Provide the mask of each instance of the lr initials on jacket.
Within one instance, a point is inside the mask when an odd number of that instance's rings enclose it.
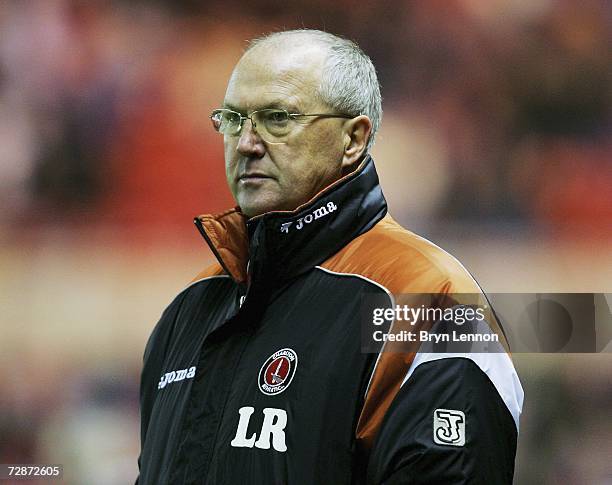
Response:
[[[261,449],[270,449],[271,442],[270,438],[272,438],[272,445],[275,450],[284,453],[287,449],[285,441],[285,429],[287,422],[287,414],[285,410],[273,408],[263,408],[264,418],[259,436],[254,433],[247,439],[249,421],[251,416],[255,411],[254,407],[246,406],[239,409],[239,420],[235,436],[231,443],[231,447],[242,447],[253,448],[254,446]]]

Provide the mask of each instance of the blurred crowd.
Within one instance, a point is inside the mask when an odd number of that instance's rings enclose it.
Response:
[[[561,230],[562,234],[609,234],[612,223],[612,65],[612,3],[604,1],[542,0],[453,0],[366,2],[276,1],[139,2],[54,0],[8,1],[0,3],[0,221],[13,225],[110,223],[120,228],[187,223],[195,213],[220,211],[233,204],[224,182],[221,141],[209,126],[208,113],[222,102],[226,78],[249,38],[273,30],[301,27],[321,28],[355,39],[374,60],[383,89],[385,120],[376,151],[380,169],[398,184],[417,185],[411,198],[391,184],[392,209],[403,220],[422,217],[440,224],[448,221],[509,222]]]
[[[171,235],[176,239],[196,237],[189,223],[195,214],[222,211],[234,204],[225,183],[221,138],[210,128],[209,112],[221,104],[228,76],[249,39],[271,31],[294,28],[319,28],[354,39],[374,61],[382,86],[384,117],[374,154],[393,216],[409,227],[425,222],[430,228],[487,227],[490,234],[509,226],[525,233],[543,232],[561,240],[608,240],[612,232],[612,2],[604,0],[440,0],[336,1],[216,0],[198,1],[4,0],[0,2],[0,241],[14,241],[40,228],[79,233],[82,229],[123,234]],[[137,387],[141,346],[129,362],[108,360],[100,369],[87,362],[65,362],[49,368],[46,361],[15,362],[16,348],[0,350],[0,464],[62,459],[70,474],[65,483],[127,483],[135,476],[138,447]],[[569,364],[541,373],[518,358],[528,393],[525,436],[519,455],[518,483],[612,483],[612,470],[605,459],[594,464],[590,450],[610,449],[612,430],[603,410],[612,403],[612,377],[595,359],[588,364],[590,380],[582,380]],[[3,310],[4,329],[23,323]],[[602,471],[590,482],[581,475],[588,467]],[[578,401],[592,395],[589,408]]]

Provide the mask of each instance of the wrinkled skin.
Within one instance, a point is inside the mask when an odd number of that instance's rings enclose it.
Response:
[[[240,136],[224,136],[225,164],[227,181],[234,198],[244,214],[250,217],[274,210],[292,210],[306,202],[328,185],[355,168],[364,153],[371,127],[370,120],[363,115],[352,119],[332,118],[311,118],[298,124],[282,145],[264,142],[253,128],[249,120],[245,121]],[[227,87],[224,106],[244,114],[263,108],[278,107],[299,113],[330,113],[335,112],[318,98],[317,92],[326,56],[326,50],[318,45],[297,44],[293,41],[259,45],[245,54],[236,66]]]

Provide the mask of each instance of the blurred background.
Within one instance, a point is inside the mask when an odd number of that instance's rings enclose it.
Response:
[[[601,0],[391,0],[386,2],[235,0],[182,1],[0,0],[0,463],[63,463],[66,484],[123,484],[136,479],[139,448],[138,384],[144,345],[161,312],[174,296],[213,257],[191,223],[196,214],[221,211],[234,205],[225,185],[221,138],[211,129],[208,114],[222,103],[227,78],[249,39],[276,30],[304,27],[323,29],[355,39],[374,61],[381,80],[385,112],[374,155],[392,216],[405,225],[456,255],[489,292],[612,292],[612,2]],[[515,479],[518,484],[612,484],[612,354],[602,354],[516,354],[514,359],[526,392]]]

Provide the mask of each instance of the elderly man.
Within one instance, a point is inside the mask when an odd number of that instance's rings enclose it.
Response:
[[[276,33],[252,42],[230,76],[223,107],[212,112],[213,127],[224,136],[226,179],[239,207],[221,214],[199,216],[195,222],[217,260],[180,293],[162,315],[146,346],[141,388],[142,438],[139,484],[193,484],[512,483],[522,390],[510,359],[502,346],[494,353],[434,353],[423,343],[372,348],[362,337],[364,307],[369,315],[374,301],[383,301],[391,312],[397,295],[442,295],[456,306],[460,294],[481,294],[476,282],[454,258],[424,239],[402,229],[389,215],[369,150],[381,119],[381,96],[375,70],[369,58],[354,43],[320,31],[301,30]],[[496,336],[501,332],[490,313],[485,326]],[[433,330],[419,319],[420,329]]]

